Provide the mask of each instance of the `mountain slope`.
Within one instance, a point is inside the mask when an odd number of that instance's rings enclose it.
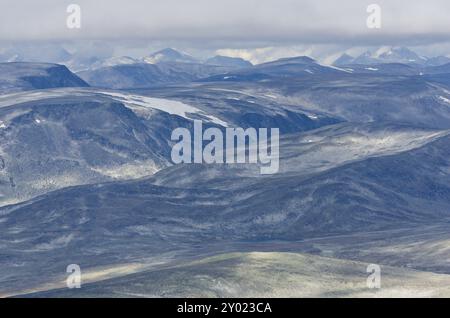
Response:
[[[377,50],[373,52],[369,51],[365,52],[348,63],[346,64],[368,64],[391,63],[419,64],[425,65],[428,59],[417,54],[411,50],[405,47],[382,47]]]
[[[345,53],[344,53],[333,62],[333,65],[338,66],[340,66],[352,64],[354,57],[351,56]]]
[[[184,83],[192,81],[219,73],[226,72],[228,69],[222,66],[200,64],[196,63],[172,62],[161,62],[156,64],[140,63],[116,65],[83,71],[76,73],[92,86],[113,89],[144,88],[158,86],[165,84]]]
[[[164,63],[170,62],[189,63],[193,63],[198,62],[196,59],[189,55],[185,53],[178,52],[178,51],[172,48],[168,48],[161,50],[151,54],[150,55],[143,58],[143,62],[151,64],[156,64],[166,62]]]
[[[449,178],[450,138],[446,136],[435,138],[410,149],[408,143],[400,140],[403,146],[388,155],[363,158],[308,173],[292,170],[288,173],[267,177],[239,176],[239,170],[217,170],[204,174],[201,183],[194,176],[215,165],[184,165],[188,173],[182,174],[183,165],[174,167],[180,181],[187,175],[194,178],[180,184],[166,178],[168,170],[163,170],[147,180],[119,182],[62,189],[14,206],[0,208],[0,230],[2,234],[0,263],[3,269],[0,279],[4,292],[10,289],[34,286],[50,280],[50,276],[38,275],[31,268],[56,275],[70,263],[82,264],[83,268],[120,264],[125,259],[131,262],[151,258],[179,255],[199,255],[193,250],[207,243],[225,247],[227,242],[281,240],[293,242],[302,239],[351,234],[439,224],[450,218],[450,185]],[[410,135],[410,141],[417,140],[417,135]],[[15,264],[23,264],[19,269]]]
[[[308,78],[312,76],[317,76],[338,75],[345,76],[350,74],[352,70],[342,69],[337,67],[321,65],[311,58],[304,56],[298,56],[300,57],[285,58],[265,63],[259,64],[249,68],[245,68],[241,70],[230,71],[226,73],[209,77],[202,80],[211,82],[218,81],[241,82],[263,82],[270,79],[298,77]]]
[[[181,116],[177,111],[183,104],[160,99],[149,99],[144,102],[132,95],[133,99],[128,101],[128,95],[118,95],[97,92],[93,90],[76,90],[60,89],[5,95],[0,97],[0,160],[1,164],[0,179],[0,204],[4,205],[9,203],[22,201],[43,193],[68,186],[142,177],[150,175],[159,169],[168,165],[170,156],[170,134],[175,127],[190,127],[191,122]],[[195,112],[195,108],[185,106],[188,111]],[[175,113],[170,113],[173,106]]]
[[[64,66],[55,64],[37,63],[13,62],[15,63],[0,63],[0,93],[8,93],[18,91],[49,88],[64,87],[87,87],[88,84],[72,73]]]
[[[277,97],[278,102],[283,102],[295,109],[297,107],[315,112],[319,112],[351,122],[390,122],[410,124],[419,127],[446,129],[450,128],[450,110],[448,101],[450,88],[443,83],[438,84],[435,80],[422,76],[388,76],[371,71],[367,71],[371,74],[354,74],[350,76],[334,76],[316,78],[312,77],[308,78],[292,77],[288,80],[278,78],[262,83],[266,88],[272,90],[272,94]]]
[[[219,113],[215,107],[211,107],[209,93],[205,96],[198,94],[195,100],[178,96],[158,97],[140,95],[108,90],[88,89],[52,89],[12,94],[0,96],[0,136],[3,140],[0,149],[1,166],[0,205],[19,202],[47,192],[67,186],[136,178],[147,176],[170,164],[170,136],[173,129],[177,127],[192,129],[193,119],[201,119],[205,128],[210,126],[223,127],[239,125],[246,127],[269,124],[272,128],[282,126],[284,130],[301,131],[311,129],[336,122],[336,120],[326,117],[310,118],[308,114],[288,112],[278,104],[264,105],[264,100],[250,103],[242,102],[243,113],[237,105],[238,101],[231,99],[227,100],[233,104],[221,108]],[[221,102],[229,96],[235,96],[235,92],[210,93]],[[179,91],[174,89],[172,93]]]
[[[241,58],[230,57],[224,56],[216,56],[206,60],[205,63],[208,64],[222,66],[232,68],[242,68],[251,67],[252,63]]]
[[[187,263],[167,269],[137,273],[83,285],[81,289],[59,289],[25,295],[27,297],[174,297],[315,297],[447,297],[450,293],[450,276],[384,266],[382,268],[382,289],[368,289],[367,284],[367,264],[359,262],[326,258],[306,254],[284,253],[256,253],[244,253],[224,254]]]

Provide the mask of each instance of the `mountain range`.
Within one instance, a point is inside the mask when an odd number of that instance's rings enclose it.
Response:
[[[387,63],[394,63],[413,64],[427,66],[437,66],[450,63],[450,58],[446,56],[427,57],[419,55],[406,47],[382,47],[374,51],[367,51],[356,57],[353,57],[345,53],[335,60],[333,64],[339,66],[353,64],[363,64],[365,65]]]
[[[32,62],[0,63],[0,275],[0,295],[42,297],[102,296],[106,297],[223,296],[384,296],[448,296],[450,223],[450,65],[436,65],[406,49],[384,50],[355,59],[345,55],[340,66],[324,65],[309,57],[300,56],[254,65],[240,59],[217,57],[201,61],[169,48],[141,59],[127,58],[109,59],[75,74],[64,65]],[[205,127],[280,128],[280,169],[276,175],[260,175],[258,164],[174,164],[171,160],[171,132],[180,126],[192,130],[194,120],[201,119]],[[67,264],[80,264],[87,284],[77,291],[63,288]],[[386,289],[375,291],[366,289],[366,267],[370,262],[381,265]]]

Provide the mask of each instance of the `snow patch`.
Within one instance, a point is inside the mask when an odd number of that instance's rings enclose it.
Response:
[[[46,251],[55,249],[63,247],[68,245],[74,238],[74,234],[67,234],[69,235],[64,235],[55,239],[51,240],[50,242],[46,243],[39,244],[35,246],[35,251]]]
[[[328,66],[324,66],[330,68],[343,72],[349,73],[353,73],[353,69],[346,69],[330,65],[326,65]]]
[[[383,55],[388,55],[388,56],[393,54],[391,47],[387,46],[384,46],[380,48],[371,56],[375,58],[380,58],[382,54]]]
[[[139,178],[143,176],[148,176],[152,175],[158,171],[159,169],[153,161],[147,160],[149,161],[138,161],[131,163],[127,163],[119,166],[105,167],[92,167],[91,169],[96,172],[109,177],[116,179],[134,179]]]
[[[151,108],[159,110],[170,114],[179,116],[187,119],[192,120],[188,114],[197,114],[206,117],[210,121],[214,123],[225,127],[229,126],[227,123],[214,116],[209,115],[199,109],[194,107],[178,101],[159,98],[148,97],[146,96],[129,94],[114,92],[106,92],[100,92],[101,94],[106,95],[120,102],[122,102],[128,107],[132,109],[136,108]]]
[[[443,96],[439,96],[439,99],[445,102],[446,103],[450,104],[450,99],[447,98]]]

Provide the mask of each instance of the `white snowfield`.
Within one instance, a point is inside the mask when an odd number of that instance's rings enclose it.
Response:
[[[109,96],[118,101],[124,103],[128,107],[133,109],[138,108],[150,108],[159,110],[173,115],[177,115],[187,119],[192,119],[188,114],[197,114],[208,119],[210,122],[226,127],[229,125],[227,123],[214,116],[209,115],[199,109],[194,107],[178,101],[144,96],[124,93],[112,92],[103,91],[99,93]]]
[[[31,91],[4,95],[0,96],[0,108],[14,105],[16,104],[53,98],[81,96],[89,96],[93,94],[100,94],[111,98],[119,102],[124,103],[126,107],[130,108],[137,111],[144,109],[153,109],[162,111],[172,115],[177,115],[187,119],[193,119],[189,114],[195,114],[202,118],[205,118],[205,120],[224,127],[229,127],[226,122],[214,116],[210,115],[199,109],[193,106],[174,100],[150,97],[134,94],[129,94],[124,92],[104,91],[99,91],[92,89],[80,89],[59,89],[40,91]]]
[[[439,96],[439,99],[444,102],[450,104],[450,99],[443,96]]]
[[[322,66],[330,68],[336,70],[343,72],[349,73],[353,73],[354,70],[349,68],[342,68],[331,65],[322,65]]]

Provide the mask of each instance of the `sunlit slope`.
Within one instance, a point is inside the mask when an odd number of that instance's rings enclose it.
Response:
[[[168,269],[138,273],[85,285],[80,289],[62,289],[28,295],[32,297],[448,297],[450,293],[450,276],[384,266],[381,267],[381,289],[370,289],[367,285],[367,263],[327,258],[305,254],[285,253],[253,253],[223,254]]]

